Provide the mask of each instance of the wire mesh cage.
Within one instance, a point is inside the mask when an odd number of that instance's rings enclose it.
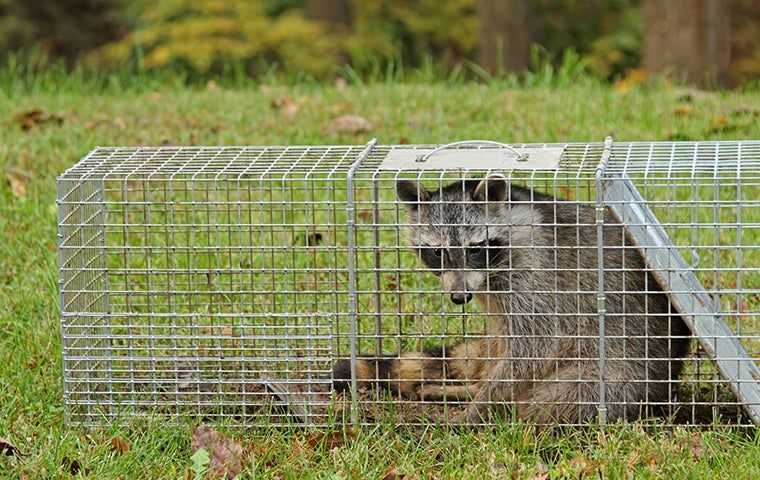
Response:
[[[241,425],[388,421],[411,424],[438,422],[477,424],[511,421],[565,425],[654,419],[667,423],[752,425],[760,410],[760,142],[614,143],[610,140],[594,143],[505,145],[492,142],[463,142],[439,146],[382,146],[373,142],[360,146],[98,148],[58,178],[58,187],[64,390],[67,418],[72,423],[95,425],[141,415],[227,419]]]

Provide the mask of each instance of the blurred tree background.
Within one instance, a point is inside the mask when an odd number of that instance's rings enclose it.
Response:
[[[432,64],[444,69],[462,68],[494,74],[529,70],[541,62],[558,63],[573,49],[583,66],[601,78],[611,80],[651,73],[667,73],[678,79],[709,85],[732,86],[760,78],[760,1],[754,0],[280,0],[0,0],[0,55],[64,61],[69,65],[82,64],[104,70],[132,65],[140,69],[176,68],[201,77],[230,71],[249,77],[272,71],[324,79],[349,70],[357,75]]]

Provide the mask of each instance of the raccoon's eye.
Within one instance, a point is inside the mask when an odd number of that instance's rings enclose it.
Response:
[[[469,255],[473,257],[477,257],[484,256],[486,252],[487,246],[486,241],[481,243],[475,244],[469,246],[468,251]]]
[[[442,249],[438,248],[433,248],[432,251],[433,255],[437,258],[440,258],[442,254]]]

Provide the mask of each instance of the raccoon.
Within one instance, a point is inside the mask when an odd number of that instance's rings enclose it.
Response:
[[[597,288],[597,232],[595,208],[579,202],[562,201],[538,191],[508,183],[502,176],[491,176],[484,179],[464,180],[430,191],[414,181],[398,180],[397,198],[406,205],[408,238],[423,264],[440,279],[443,288],[454,304],[463,305],[475,300],[488,319],[486,334],[454,345],[390,358],[360,359],[357,363],[357,380],[368,385],[378,379],[391,390],[409,398],[434,400],[443,398],[467,400],[465,411],[450,420],[454,423],[478,423],[491,415],[493,405],[512,405],[517,418],[538,423],[585,423],[595,418],[600,395],[599,332]],[[689,330],[647,269],[642,258],[611,211],[604,211],[604,245],[606,392],[607,420],[632,419],[658,413],[656,406],[673,401],[672,384],[678,377],[689,348]],[[350,363],[343,359],[334,366],[335,388],[345,389],[350,376]]]

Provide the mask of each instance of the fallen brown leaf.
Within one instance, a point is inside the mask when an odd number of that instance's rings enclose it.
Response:
[[[369,209],[361,209],[363,210],[359,210],[357,214],[359,218],[365,222],[369,222],[372,219],[373,215],[373,211]]]
[[[22,130],[27,131],[46,123],[53,123],[59,125],[63,124],[63,117],[58,114],[51,114],[40,108],[37,108],[19,113],[15,115],[15,120],[20,126]]]
[[[614,90],[620,93],[625,93],[629,91],[634,87],[643,83],[649,78],[649,73],[643,69],[638,68],[636,69],[632,69],[627,72],[625,77],[617,81],[613,86]]]
[[[548,480],[549,476],[549,468],[542,461],[538,461],[535,467],[535,472],[531,478],[530,476],[530,480]]]
[[[243,463],[244,451],[241,444],[221,434],[215,430],[207,426],[201,425],[192,432],[191,447],[193,453],[202,448],[206,449],[209,453],[210,459],[209,469],[207,473],[206,478],[211,480],[224,478],[229,479],[233,479],[243,470]]]
[[[583,456],[579,456],[574,458],[570,461],[570,465],[572,468],[583,476],[587,475],[593,472],[595,468],[595,465]]]
[[[677,116],[686,116],[692,113],[694,108],[688,105],[679,105],[674,108],[673,114]]]
[[[409,144],[410,142],[410,140],[406,137],[401,137],[398,142],[398,144]]]
[[[706,132],[709,134],[713,134],[729,132],[737,129],[737,125],[731,123],[729,118],[726,115],[720,114],[713,117],[711,121],[711,128]]]
[[[408,477],[404,474],[399,472],[395,466],[391,466],[386,472],[382,478],[382,480],[402,480]]]
[[[130,445],[122,436],[116,436],[111,439],[111,446],[113,451],[119,454],[124,454],[128,453],[130,449]]]
[[[691,435],[687,444],[689,451],[694,459],[702,458],[705,454],[705,447],[703,437],[698,433]]]
[[[12,194],[17,198],[22,198],[26,196],[27,190],[27,184],[30,179],[29,176],[20,172],[14,170],[6,172],[6,178],[10,186]]]
[[[345,431],[323,432],[316,432],[307,436],[305,440],[307,446],[312,449],[322,446],[327,450],[331,450],[339,448],[345,444],[347,440],[355,437],[355,433],[350,430]]]
[[[207,91],[214,91],[218,90],[218,86],[216,82],[213,79],[208,81],[206,87]]]
[[[0,453],[7,455],[5,456],[21,457],[22,455],[21,451],[12,443],[8,440],[4,438],[0,437]]]
[[[574,200],[575,198],[575,190],[567,186],[560,186],[558,189],[565,200]]]
[[[713,126],[722,128],[729,124],[729,118],[724,115],[717,115],[713,117],[712,122]]]
[[[286,95],[272,100],[271,104],[272,108],[280,110],[281,113],[285,118],[290,119],[295,118],[299,110],[299,106],[291,97]]]
[[[328,132],[332,134],[343,133],[357,134],[367,132],[371,130],[373,126],[368,120],[363,117],[356,115],[344,115],[336,118],[331,122],[328,128]]]

